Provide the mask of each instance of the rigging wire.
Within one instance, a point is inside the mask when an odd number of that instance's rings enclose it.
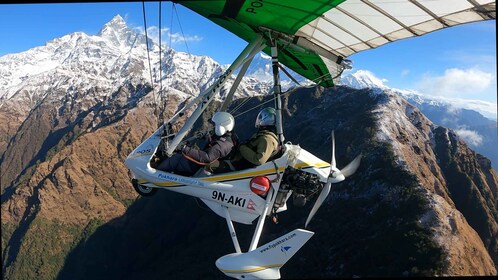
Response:
[[[176,6],[176,3],[173,3],[172,12],[173,14],[173,9],[176,16],[181,34],[187,51],[188,56],[191,57],[192,55],[190,52],[187,41],[187,39],[183,31],[182,25],[178,13]],[[192,69],[195,74],[197,80],[200,81],[199,74],[196,70],[194,64],[190,64],[192,65]],[[188,94],[193,97],[195,96],[191,93]],[[171,35],[170,38],[171,40]]]
[[[151,81],[151,85],[153,97],[154,109],[154,115],[158,117],[158,114],[157,105],[155,92],[154,85],[152,70],[150,57],[148,39],[147,29],[146,16],[145,1],[142,1],[142,7],[144,24],[145,38],[146,48],[147,52],[147,56]]]
[[[162,17],[161,19],[162,11],[162,1],[159,1],[159,5],[158,10],[159,15],[158,26],[159,26],[158,30],[159,34],[158,33],[159,47],[159,82],[160,84],[159,95],[160,99],[163,93],[162,72],[162,61],[161,57],[162,51],[162,35],[161,37],[162,29]],[[164,113],[166,105],[162,102],[161,101],[161,106],[160,111],[158,114],[158,126],[165,121],[164,120]]]
[[[268,103],[273,102],[276,98],[277,97],[273,97],[266,101],[250,108],[236,115],[234,115],[234,119],[245,114],[253,110],[263,106]],[[300,85],[293,88],[292,88],[281,94],[281,96],[287,96],[301,88],[311,88],[317,86],[315,85],[307,85],[309,86],[304,85]],[[233,109],[230,112],[232,115],[237,111],[250,100],[251,100],[251,97],[247,97],[246,99],[239,104]],[[320,76],[310,81],[315,83],[324,77]]]
[[[187,52],[190,56],[191,54],[189,50],[186,38],[184,34],[182,26],[179,18],[177,8],[176,10],[176,5],[173,5],[173,8],[175,12],[179,25],[180,31],[184,40],[185,46],[187,50]]]
[[[171,68],[171,63],[167,64],[164,73],[165,73],[164,77],[166,89],[163,88],[163,79],[162,68],[163,62],[161,61],[162,47],[162,1],[159,1],[159,57],[160,85],[160,92],[164,94],[164,97],[161,103],[160,122],[164,124],[164,114],[166,111],[169,100],[169,92],[170,88],[168,84],[168,74]],[[171,40],[172,36],[169,36],[169,44],[166,44],[166,53],[164,59],[167,55],[171,56],[172,50],[172,45]],[[171,8],[171,19],[169,32],[171,33],[173,29],[173,8]],[[166,60],[164,63],[166,64]],[[171,4],[174,5],[174,3]]]
[[[173,12],[173,8],[172,6],[171,8],[170,23],[169,32],[169,41],[167,45],[167,52],[170,58],[173,50],[172,45],[172,37],[171,35],[173,31],[173,17],[174,19]],[[165,98],[165,104],[167,104],[169,95],[168,94],[170,87],[167,81],[168,81],[168,74],[172,66],[172,63],[168,63],[170,64],[167,64],[167,69],[165,69],[165,78],[166,86],[168,87],[166,91],[167,91]],[[174,3],[172,3],[172,5],[173,7]]]
[[[161,25],[162,19],[161,17],[162,13],[161,9],[162,7],[162,1],[159,1],[159,5],[158,9],[159,13],[159,20],[158,24],[159,26],[158,30],[159,32],[158,36],[159,40],[159,74],[160,90],[160,94],[162,91],[162,63],[161,59],[162,47],[162,40],[161,36],[162,30],[162,23]]]
[[[169,56],[170,58],[172,55],[173,51],[172,40],[174,17],[174,10],[173,6],[176,4],[172,2],[171,5],[170,23],[169,30],[169,41],[167,45],[168,48],[167,48]],[[165,79],[167,82],[169,75],[168,77],[168,73],[169,73],[173,63],[172,62],[168,64],[167,63],[166,75]],[[165,102],[167,103],[168,99],[168,94],[166,94],[166,98]],[[169,91],[170,86],[166,83],[168,87],[168,93]]]
[[[172,2],[171,11],[170,19],[171,17],[170,25],[170,29],[169,33],[170,31],[169,42],[169,46],[172,50],[172,42],[173,26],[174,11],[174,7],[172,7],[176,4]]]

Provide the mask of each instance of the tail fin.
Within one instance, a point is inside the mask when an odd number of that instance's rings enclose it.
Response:
[[[216,261],[216,266],[224,273],[228,276],[240,279],[254,278],[267,279],[280,279],[280,273],[279,269],[309,240],[314,233],[303,229],[297,229],[249,252],[245,253],[235,253],[223,256]]]

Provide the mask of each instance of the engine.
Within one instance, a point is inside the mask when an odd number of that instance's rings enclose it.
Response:
[[[312,199],[323,187],[324,183],[320,181],[318,175],[306,172],[289,166],[286,169],[283,175],[282,181],[275,201],[274,208],[279,208],[285,205],[285,203],[292,193],[293,199],[293,205],[300,207],[304,206],[308,200]]]

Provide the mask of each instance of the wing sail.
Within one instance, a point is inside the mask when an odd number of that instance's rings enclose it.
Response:
[[[275,38],[280,48],[279,61],[301,75],[326,87],[333,86],[346,66],[344,58],[358,52],[375,48],[394,41],[426,34],[444,28],[477,21],[496,19],[495,0],[320,0],[206,0],[202,1],[190,0],[184,1],[180,0],[176,2],[207,18],[250,43],[259,32]],[[270,54],[268,47],[264,52]]]

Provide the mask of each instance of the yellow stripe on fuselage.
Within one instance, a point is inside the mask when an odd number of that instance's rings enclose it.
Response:
[[[305,162],[301,162],[296,164],[292,167],[296,168],[311,167],[316,167],[320,168],[325,167],[329,167],[330,165],[329,163],[323,162],[311,163]]]
[[[267,169],[247,172],[241,173],[234,173],[236,174],[231,173],[224,175],[218,175],[206,177],[192,178],[195,179],[212,182],[215,181],[224,181],[240,179],[250,177],[255,177],[255,176],[271,174],[277,171],[273,168],[271,169]],[[155,185],[164,187],[183,186],[185,185],[183,184],[173,182],[151,182]],[[141,179],[137,182],[141,184],[147,183],[151,183],[145,180]],[[277,169],[280,173],[285,170],[285,166],[283,166]]]

